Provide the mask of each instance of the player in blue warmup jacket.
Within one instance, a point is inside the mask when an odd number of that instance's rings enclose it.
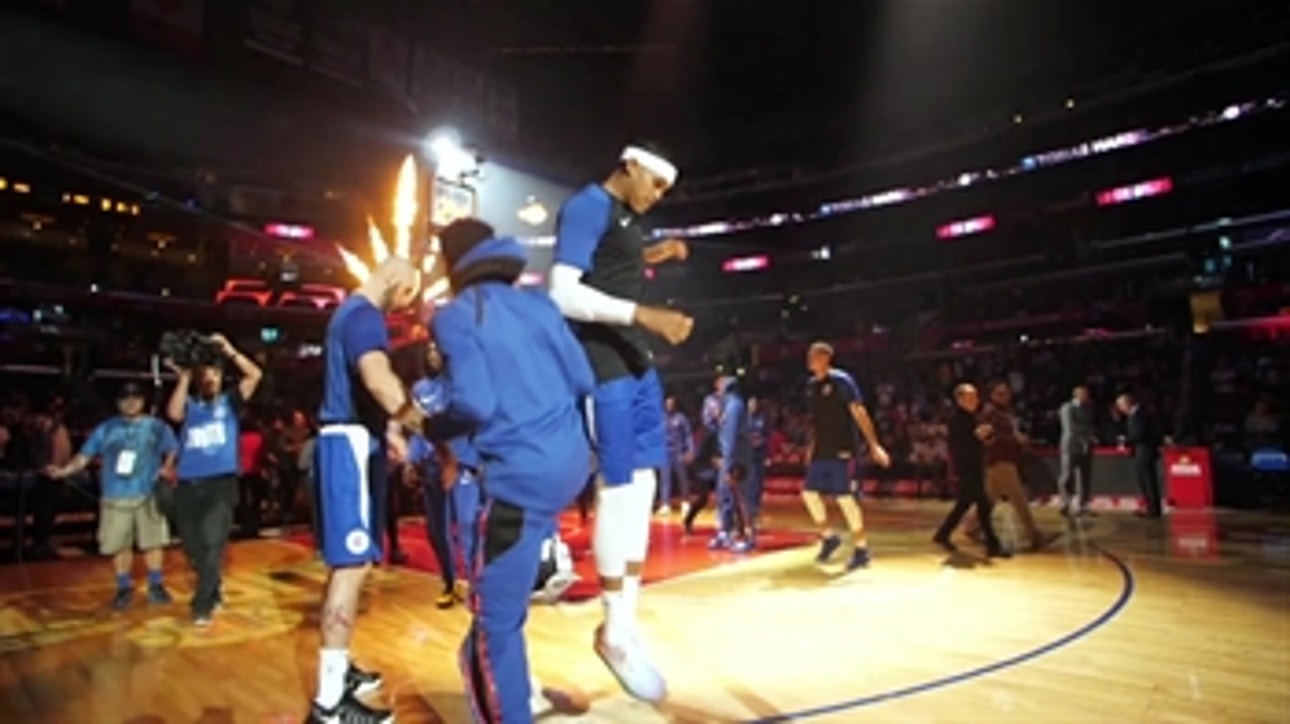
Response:
[[[454,299],[436,311],[432,324],[433,336],[445,360],[442,399],[418,395],[418,403],[430,416],[426,434],[436,440],[468,432],[481,461],[480,496],[470,601],[473,621],[460,655],[460,665],[476,720],[486,722],[526,722],[533,717],[532,695],[523,629],[533,585],[538,575],[543,544],[556,530],[558,514],[575,500],[588,478],[591,452],[582,412],[582,400],[593,391],[594,379],[584,353],[553,302],[542,291],[519,289],[514,284],[525,266],[525,250],[514,240],[493,238],[492,228],[469,218],[453,223],[440,234]]]
[[[688,256],[686,243],[672,238],[652,245],[636,222],[676,183],[678,168],[656,149],[642,144],[625,147],[615,170],[600,184],[589,185],[566,201],[559,214],[549,294],[571,322],[596,375],[592,421],[600,475],[593,545],[605,613],[604,623],[595,630],[593,648],[630,695],[653,703],[666,697],[665,680],[652,663],[637,631],[636,608],[649,541],[650,522],[657,485],[657,470],[667,464],[662,386],[652,361],[648,338],[651,333],[674,345],[683,342],[693,330],[693,319],[676,311],[642,304],[646,266]]]
[[[710,549],[726,548],[740,553],[750,551],[755,543],[751,538],[750,522],[745,495],[746,475],[751,463],[751,449],[748,428],[747,410],[734,377],[722,376],[716,382],[721,411],[717,427],[719,465],[716,486],[718,530],[709,545]]]

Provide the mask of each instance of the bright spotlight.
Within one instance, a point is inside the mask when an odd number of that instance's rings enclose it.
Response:
[[[456,133],[452,131],[440,131],[429,136],[424,144],[424,152],[435,163],[436,177],[456,180],[475,175],[478,171],[479,159],[475,151],[464,146]]]

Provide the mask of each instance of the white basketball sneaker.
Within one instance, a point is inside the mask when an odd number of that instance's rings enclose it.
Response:
[[[605,636],[605,627],[602,623],[595,631],[594,648],[597,654],[606,665],[627,693],[637,699],[653,704],[661,703],[667,696],[666,683],[661,674],[650,660],[647,652],[637,634],[633,633],[612,644],[608,642]]]

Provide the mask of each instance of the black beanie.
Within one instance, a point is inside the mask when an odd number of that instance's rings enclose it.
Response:
[[[463,218],[453,222],[440,231],[439,236],[441,247],[447,266],[450,271],[455,268],[459,260],[479,244],[495,236],[495,229],[483,221],[473,218]]]

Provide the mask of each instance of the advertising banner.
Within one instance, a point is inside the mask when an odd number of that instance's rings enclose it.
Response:
[[[1165,488],[1164,496],[1170,507],[1178,509],[1195,509],[1208,508],[1213,505],[1213,482],[1211,456],[1208,447],[1165,447],[1163,451],[1163,464]]]

